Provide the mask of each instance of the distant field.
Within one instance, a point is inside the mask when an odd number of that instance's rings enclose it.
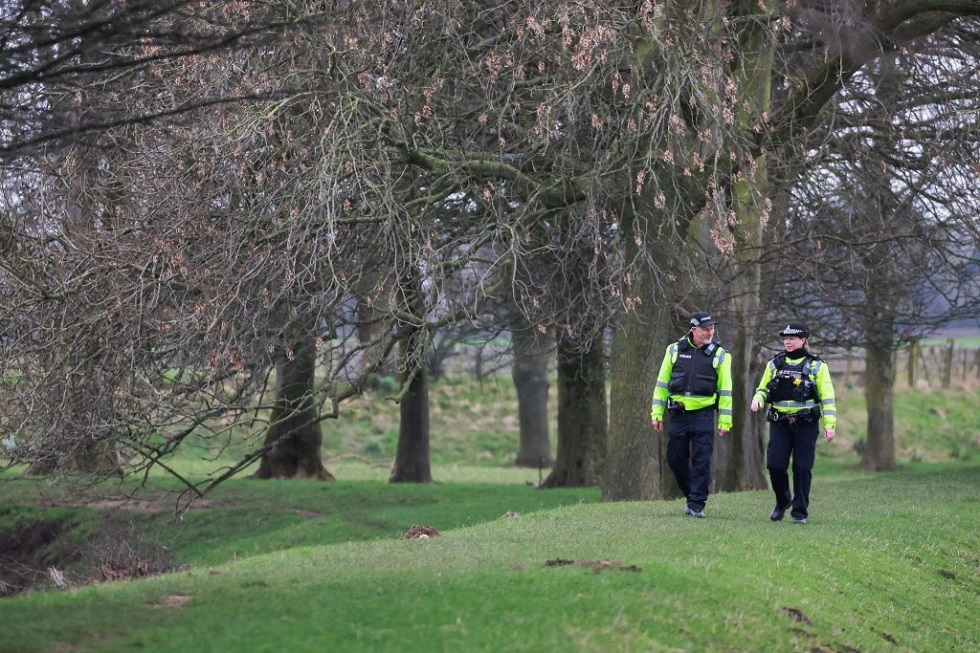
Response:
[[[923,340],[923,344],[932,345],[943,345],[947,344],[949,340],[953,340],[956,347],[967,348],[980,348],[980,327],[963,327],[952,329],[944,329],[932,336]]]
[[[980,386],[980,331],[972,329],[963,329],[953,332],[945,332],[920,341],[915,351],[915,366],[910,366],[910,346],[902,347],[895,354],[896,387],[901,388],[913,384],[919,390],[941,389],[974,390]],[[835,380],[847,385],[864,386],[865,362],[863,349],[846,350],[816,351],[828,361]]]

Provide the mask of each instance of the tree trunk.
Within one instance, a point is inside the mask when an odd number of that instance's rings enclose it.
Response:
[[[68,455],[61,457],[59,453],[53,451],[49,454],[42,451],[32,460],[26,473],[31,476],[82,475],[94,478],[104,478],[112,476],[123,477],[123,459],[116,442],[110,432],[104,439],[96,440],[88,433],[84,433],[85,441],[76,443]],[[60,439],[79,439],[73,434],[63,434]]]
[[[772,209],[767,202],[770,192],[767,154],[760,154],[740,165],[741,172],[732,182],[732,206],[738,219],[734,230],[734,271],[732,283],[732,338],[726,347],[732,353],[733,399],[733,428],[728,437],[716,439],[712,464],[712,492],[763,489],[767,487],[764,460],[764,422],[749,410],[756,379],[756,334],[760,326],[761,266],[758,254],[763,247],[762,231]],[[742,101],[736,104],[736,128],[750,140],[771,107],[771,84],[775,43],[763,19],[756,24],[748,24],[739,32],[740,56],[732,73],[737,79]],[[770,10],[763,5],[757,8],[760,18]]]
[[[895,371],[893,354],[890,347],[869,342],[866,351],[865,392],[867,408],[867,447],[861,462],[862,467],[877,471],[889,471],[895,469],[894,411],[893,413]]]
[[[646,263],[635,265],[631,273],[632,282],[624,289],[624,295],[638,299],[624,314],[613,335],[610,377],[610,415],[607,456],[601,481],[603,501],[618,501],[659,499],[672,494],[673,477],[665,464],[666,438],[653,433],[650,420],[650,409],[653,391],[662,356],[669,340],[670,315],[666,307],[656,305],[654,298],[666,296],[665,285],[671,283],[665,279],[659,284],[654,283],[654,272]],[[627,261],[638,261],[640,245],[649,237],[653,238],[653,229],[637,229],[637,216],[628,208],[622,217],[623,233]],[[645,245],[648,252],[669,251],[664,243],[653,242]]]
[[[758,414],[748,410],[760,369],[752,365],[756,339],[744,329],[736,329],[736,335],[730,350],[733,357],[732,371],[733,381],[733,429],[727,437],[716,439],[712,465],[713,484],[712,492],[764,489],[768,487],[765,474],[765,420]]]
[[[757,343],[755,335],[760,329],[762,274],[757,252],[761,251],[763,226],[761,216],[768,190],[766,161],[760,156],[750,168],[754,172],[733,185],[733,203],[740,220],[736,229],[735,270],[731,284],[734,296],[731,305],[733,326],[731,340],[723,343],[732,356],[733,406],[733,428],[727,437],[716,439],[712,463],[712,492],[764,489],[768,487],[765,472],[765,422],[749,410],[760,368],[756,361]]]
[[[512,329],[512,350],[513,354],[512,377],[517,392],[519,425],[519,449],[516,460],[516,466],[538,468],[552,467],[553,461],[550,443],[547,405],[548,399],[548,360],[554,344],[548,334],[539,332],[534,326],[523,321]]]
[[[608,454],[601,485],[603,499],[609,501],[659,499],[665,496],[664,484],[671,478],[665,461],[666,439],[657,435],[652,429],[650,421],[650,406],[661,354],[665,346],[657,346],[661,339],[651,336],[659,330],[649,328],[649,320],[645,320],[639,308],[627,313],[613,336],[611,357],[610,420],[608,439]]]
[[[541,486],[545,488],[589,486],[597,482],[605,456],[607,429],[607,406],[606,402],[604,353],[601,339],[597,338],[583,351],[561,339],[558,343],[557,380],[558,384],[558,436],[557,455],[554,467]]]
[[[432,481],[430,458],[430,429],[428,387],[428,380],[423,352],[422,339],[425,333],[420,329],[413,329],[409,336],[402,340],[403,365],[402,392],[399,404],[400,412],[399,435],[395,462],[389,478],[389,482],[428,483]]]
[[[385,326],[383,319],[384,314],[383,310],[378,308],[378,302],[382,302],[382,306],[387,307],[388,298],[380,297],[368,297],[362,294],[357,297],[357,335],[360,348],[360,379],[361,387],[367,390],[377,390],[384,387],[382,379],[384,375],[384,361],[380,360],[385,347],[383,330]]]
[[[333,476],[324,466],[322,460],[322,434],[313,395],[316,353],[312,340],[302,339],[291,351],[281,354],[276,363],[276,397],[272,412],[270,426],[266,433],[264,445],[273,445],[262,458],[258,469],[252,477],[260,479],[281,478],[313,478],[323,480],[334,480]]]

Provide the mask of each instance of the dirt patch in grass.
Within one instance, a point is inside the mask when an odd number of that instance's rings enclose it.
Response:
[[[71,530],[72,526],[67,520],[61,519],[35,521],[23,524],[11,531],[0,533],[0,597],[12,596],[29,589],[51,578],[52,573],[49,569],[57,569],[71,564],[78,558],[78,553],[58,545],[59,540],[64,533]]]
[[[140,535],[126,522],[107,514],[93,529],[92,523],[86,528],[68,519],[36,519],[24,521],[0,533],[0,599],[33,590],[66,589],[96,582],[123,580],[160,574],[175,570],[178,566],[171,552],[163,546]]]

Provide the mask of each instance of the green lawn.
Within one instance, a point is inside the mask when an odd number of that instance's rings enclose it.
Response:
[[[968,651],[980,646],[975,622],[980,591],[980,465],[920,463],[889,474],[817,469],[810,524],[769,523],[769,492],[722,493],[709,499],[707,520],[685,518],[679,501],[601,503],[595,490],[542,491],[514,481],[491,483],[455,481],[423,486],[389,485],[376,482],[271,484],[235,480],[215,499],[174,522],[161,513],[132,516],[181,555],[182,569],[160,576],[23,595],[0,602],[0,651],[397,651]],[[436,528],[441,534],[422,540],[402,537],[414,523]]]
[[[230,480],[179,514],[179,484],[155,475],[137,492],[133,481],[81,488],[0,473],[0,549],[21,557],[0,559],[0,582],[13,583],[31,568],[40,573],[35,590],[0,600],[0,652],[221,651],[836,651],[970,651],[980,649],[976,617],[980,604],[980,430],[976,392],[902,392],[895,397],[900,469],[874,474],[857,468],[863,401],[858,391],[842,392],[840,440],[819,446],[809,525],[769,522],[772,499],[768,490],[712,495],[704,521],[685,518],[681,501],[602,503],[597,489],[536,490],[539,471],[514,469],[499,452],[481,456],[479,438],[453,437],[433,470],[436,484],[387,484],[388,459],[325,453],[338,482]],[[408,539],[404,535],[417,524],[440,532],[428,539]],[[346,442],[356,450],[359,432],[351,431]],[[450,422],[435,425],[451,433]]]

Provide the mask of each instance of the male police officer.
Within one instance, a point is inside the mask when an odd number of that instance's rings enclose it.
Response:
[[[793,523],[806,524],[816,445],[819,432],[819,420],[823,421],[825,439],[829,442],[835,438],[836,416],[835,394],[827,363],[807,350],[807,344],[810,334],[804,323],[788,323],[778,334],[783,338],[785,351],[776,355],[768,362],[751,404],[751,411],[759,411],[766,403],[771,405],[766,417],[770,423],[767,462],[771,484],[777,503],[769,516],[772,521],[782,521],[786,510],[792,507]],[[793,493],[790,493],[788,470],[791,455],[793,472]]]
[[[704,519],[704,509],[709,490],[711,461],[717,409],[717,435],[723,438],[732,427],[732,393],[731,356],[714,340],[715,322],[708,312],[697,312],[690,318],[690,331],[684,337],[668,346],[664,356],[653,395],[651,417],[654,430],[659,433],[663,430],[665,408],[670,414],[668,430],[667,461],[687,501],[685,515]]]

